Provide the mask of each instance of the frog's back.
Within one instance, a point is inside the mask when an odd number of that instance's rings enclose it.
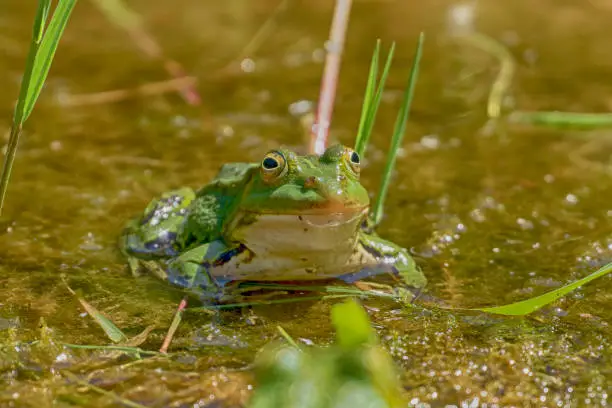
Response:
[[[179,239],[181,246],[186,249],[221,238],[223,224],[233,203],[248,181],[251,173],[258,165],[254,163],[229,163],[222,166],[215,177],[198,191],[183,224]]]
[[[121,243],[121,250],[131,256],[144,259],[173,257],[177,255],[193,245],[211,242],[219,237],[226,210],[247,179],[249,171],[257,165],[246,163],[230,163],[222,166],[216,176],[206,185],[196,192],[186,187],[168,192],[151,201],[144,211],[141,216],[129,222],[122,236]]]

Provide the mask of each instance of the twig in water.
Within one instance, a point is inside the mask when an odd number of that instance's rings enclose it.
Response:
[[[170,327],[162,345],[160,349],[160,353],[166,353],[169,347],[175,333],[181,321],[183,312],[187,306],[187,302],[186,298],[183,298],[180,303],[178,307]]]
[[[501,65],[499,72],[491,88],[488,100],[487,109],[487,115],[492,119],[500,118],[501,112],[501,107],[505,96],[511,84],[515,69],[515,64],[514,59],[506,47],[492,38],[480,33],[472,33],[460,36],[457,38],[481,49],[497,58]]]
[[[117,102],[139,96],[145,96],[156,95],[171,92],[180,91],[187,86],[195,86],[197,83],[197,78],[189,76],[162,81],[148,83],[135,88],[127,89],[121,89],[94,93],[70,96],[61,102],[65,106],[76,106],[93,105]]]
[[[333,109],[339,71],[346,33],[349,19],[352,0],[337,0],[330,32],[330,37],[326,45],[327,53],[321,86],[316,119],[315,124],[312,129],[311,140],[309,151],[316,154],[322,154],[325,150]]]
[[[95,5],[99,8],[112,23],[123,28],[129,35],[137,46],[142,51],[151,58],[162,61],[165,69],[174,78],[181,78],[186,76],[185,70],[178,62],[164,57],[162,49],[151,35],[146,31],[139,15],[135,12],[127,7],[122,0],[92,0]],[[192,83],[187,83],[179,89],[182,96],[189,105],[198,105],[201,101],[200,97]]]
[[[230,70],[234,65],[239,64],[244,59],[255,53],[261,46],[264,40],[269,37],[276,25],[276,21],[279,15],[287,9],[290,0],[281,0],[270,16],[268,18],[258,30],[249,42],[235,58],[223,68],[219,72],[225,72]]]

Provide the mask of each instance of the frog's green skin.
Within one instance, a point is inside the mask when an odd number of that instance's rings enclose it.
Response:
[[[385,272],[398,273],[411,287],[422,288],[426,280],[406,250],[364,229],[369,207],[368,193],[359,181],[359,156],[351,149],[337,145],[328,148],[321,156],[310,155],[302,156],[285,149],[269,152],[260,163],[236,163],[224,165],[213,180],[198,191],[184,188],[167,193],[149,203],[142,216],[128,223],[121,240],[121,247],[135,273],[143,267],[178,285],[190,288],[199,287],[209,293],[218,293],[227,282],[244,280],[261,281],[285,281],[326,279],[335,277],[350,281]]]

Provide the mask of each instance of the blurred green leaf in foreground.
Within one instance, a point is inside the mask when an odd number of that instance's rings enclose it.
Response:
[[[249,408],[268,408],[272,407],[293,408],[397,408],[407,406],[407,402],[402,398],[397,374],[390,357],[379,344],[366,312],[354,299],[333,306],[332,318],[337,334],[336,342],[328,348],[299,349],[289,346],[275,345],[264,350],[257,360],[256,378],[257,383]]]

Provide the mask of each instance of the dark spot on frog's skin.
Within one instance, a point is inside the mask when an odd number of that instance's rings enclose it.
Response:
[[[309,274],[314,274],[315,272],[315,268],[307,268],[306,267],[305,272]]]
[[[171,284],[187,288],[188,287],[190,286],[190,280],[187,276],[181,275],[169,274],[168,276],[168,280]]]
[[[144,243],[144,250],[139,250],[136,248],[129,248],[131,252],[140,253],[155,254],[169,256],[174,256],[178,254],[174,246],[176,240],[177,234],[172,232],[167,232],[163,237]]]
[[[308,228],[304,228],[304,232],[308,232]]]
[[[303,221],[303,217],[300,215],[298,215],[298,219],[301,221]]]
[[[304,257],[302,257],[301,256],[300,261],[304,262],[308,262],[308,258]]]
[[[361,231],[370,234],[374,232],[374,228],[368,223],[368,219],[366,217],[362,223],[360,229],[361,227]]]
[[[381,258],[385,255],[373,247],[372,247],[362,244],[363,249],[368,253],[376,258]]]
[[[212,266],[219,266],[223,265],[231,260],[236,256],[243,252],[247,249],[245,245],[239,245],[238,247],[230,249],[222,253],[212,264]]]

